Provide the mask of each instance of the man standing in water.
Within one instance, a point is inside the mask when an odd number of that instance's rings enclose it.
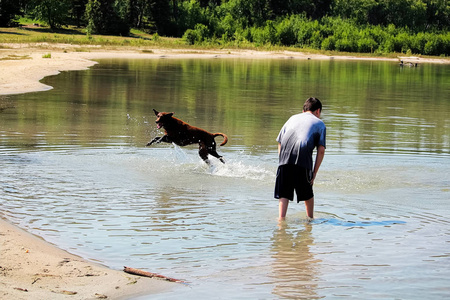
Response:
[[[304,104],[302,113],[291,116],[289,120],[283,126],[277,138],[279,158],[279,165],[276,178],[275,191],[274,195],[279,201],[279,221],[285,220],[289,202],[294,200],[294,189],[297,196],[297,203],[304,200],[307,215],[310,219],[314,217],[314,203],[313,184],[320,166],[324,157],[326,144],[326,127],[323,121],[319,119],[322,111],[322,105],[319,99],[315,98],[308,98]],[[317,148],[317,152],[314,167],[312,157],[314,148]]]

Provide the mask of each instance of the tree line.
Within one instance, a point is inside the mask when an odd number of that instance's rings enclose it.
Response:
[[[450,52],[450,6],[446,0],[259,0],[0,0],[0,26],[4,27],[13,24],[19,16],[25,16],[45,22],[54,29],[70,25],[86,28],[87,34],[129,35],[132,27],[155,33],[162,36],[183,37],[188,44],[231,44],[240,46],[252,43],[258,45],[278,45],[353,52],[408,52],[416,54],[443,55],[448,56]]]

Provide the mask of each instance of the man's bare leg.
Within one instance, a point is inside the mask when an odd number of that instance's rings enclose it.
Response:
[[[314,218],[314,197],[313,197],[308,200],[305,201],[305,205],[307,216],[312,219]]]
[[[281,221],[285,220],[286,215],[288,207],[289,201],[289,199],[285,198],[280,198],[279,201],[279,221]]]

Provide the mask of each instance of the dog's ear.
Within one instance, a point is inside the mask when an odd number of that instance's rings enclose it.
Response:
[[[172,112],[170,113],[168,113],[167,116],[172,117],[174,113]]]
[[[153,110],[156,116],[157,115],[160,113],[154,109]]]

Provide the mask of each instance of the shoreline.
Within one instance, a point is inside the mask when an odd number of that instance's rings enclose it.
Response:
[[[112,59],[116,58],[129,59],[201,59],[231,58],[248,59],[284,59],[307,60],[354,60],[387,61],[397,62],[401,60],[414,63],[427,63],[450,64],[450,59],[411,57],[402,56],[397,58],[345,56],[329,56],[321,54],[311,54],[302,52],[286,51],[229,50],[225,49],[207,50],[167,49],[156,49],[148,50],[139,48],[115,50],[105,50],[95,46],[82,46],[63,44],[49,44],[45,43],[33,44],[14,44],[0,43],[0,87],[0,96],[50,90],[52,87],[39,83],[42,78],[49,76],[56,75],[63,71],[84,70],[89,68],[96,64],[95,59]]]
[[[171,290],[175,287],[173,283],[164,280],[148,278],[129,274],[121,271],[110,269],[102,265],[90,262],[56,247],[41,238],[19,228],[0,217],[0,299],[22,299],[26,300],[41,299],[75,299],[79,300],[92,299],[126,299],[145,295],[149,295]]]

